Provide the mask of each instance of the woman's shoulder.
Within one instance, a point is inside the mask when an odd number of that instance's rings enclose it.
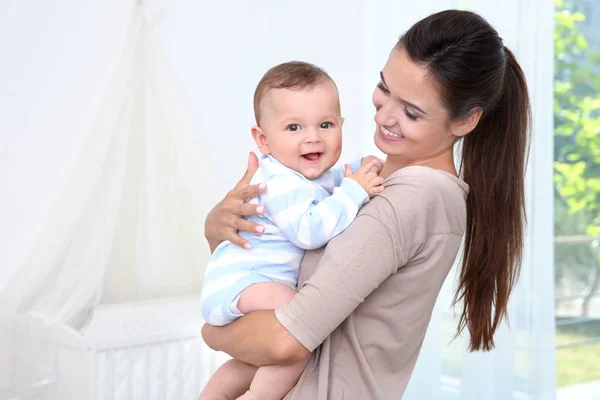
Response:
[[[384,199],[395,208],[421,208],[432,203],[439,202],[457,202],[463,206],[470,187],[459,178],[447,172],[428,167],[418,166],[412,166],[398,170],[388,177],[384,182],[385,190],[378,196]]]
[[[424,166],[410,166],[398,170],[391,175],[385,180],[384,185],[391,188],[396,187],[392,192],[405,191],[413,191],[427,193],[435,192],[441,190],[448,190],[466,195],[469,190],[468,184],[459,178],[445,171]]]
[[[427,167],[407,167],[397,171],[384,181],[385,190],[376,196],[367,204],[363,208],[360,213],[372,216],[383,222],[394,231],[408,233],[408,231],[419,232],[424,236],[446,232],[463,232],[466,219],[466,199],[468,192],[468,185],[457,177],[445,172]]]

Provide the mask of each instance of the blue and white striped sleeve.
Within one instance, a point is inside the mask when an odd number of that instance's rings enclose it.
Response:
[[[345,177],[339,186],[334,189],[333,194],[320,201],[316,186],[296,176],[283,174],[274,176],[267,184],[267,192],[260,197],[270,217],[279,229],[282,235],[296,246],[307,250],[320,248],[350,225],[356,216],[360,207],[369,200],[367,192],[355,181]]]
[[[334,185],[335,187],[339,187],[342,183],[343,179],[345,176],[345,169],[344,165],[340,165],[342,166],[337,166],[332,168],[330,171],[332,171],[334,176]],[[362,158],[360,158],[360,159],[352,161],[353,162],[349,163],[352,169],[353,173],[357,172],[361,165]]]

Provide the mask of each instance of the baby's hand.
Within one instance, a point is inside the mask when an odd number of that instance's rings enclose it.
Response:
[[[376,162],[376,166],[378,170],[377,173],[380,173],[383,167],[383,163],[380,159],[373,155],[368,155],[370,156],[366,156],[361,159],[361,166],[367,164],[372,161]]]
[[[345,164],[345,177],[347,177],[354,180],[361,185],[368,194],[370,198],[384,190],[383,182],[384,178],[377,176],[381,169],[379,166],[382,163],[378,160],[371,160],[361,165],[360,169],[356,173],[352,173],[352,169],[349,164]]]

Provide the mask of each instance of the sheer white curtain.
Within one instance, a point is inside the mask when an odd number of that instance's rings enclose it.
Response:
[[[0,5],[0,41],[4,54],[0,77],[0,105],[2,112],[0,155],[0,175],[2,195],[0,199],[0,290],[3,301],[0,306],[0,389],[13,385],[13,372],[12,320],[7,318],[19,307],[52,307],[55,313],[64,315],[82,310],[98,292],[89,286],[82,304],[75,307],[65,297],[62,305],[58,299],[47,298],[49,304],[34,298],[52,270],[69,255],[65,251],[69,238],[64,236],[66,232],[72,233],[84,203],[77,204],[65,221],[58,220],[68,204],[73,204],[68,196],[63,207],[58,200],[67,188],[74,188],[67,176],[78,176],[74,166],[82,156],[80,150],[89,134],[92,117],[120,60],[128,28],[131,24],[134,6],[117,1],[107,1],[101,6],[91,1],[64,1],[59,5],[51,2],[13,1]],[[69,273],[54,277],[66,284],[84,282],[87,274],[98,276],[98,272],[91,269],[83,276]],[[81,199],[97,176],[90,176],[72,200]],[[49,286],[41,289],[58,295],[65,287]],[[71,235],[78,242],[84,238]],[[55,225],[56,231],[52,232],[50,225]],[[98,165],[93,165],[94,171],[98,172]]]
[[[56,56],[57,68],[35,71],[51,80],[63,81],[64,86],[53,87],[53,82],[43,81],[44,90],[38,95],[46,100],[35,105],[25,94],[21,107],[29,106],[30,120],[12,120],[16,133],[32,139],[55,141],[66,145],[54,149],[56,157],[67,158],[59,177],[53,174],[54,163],[39,162],[18,138],[3,134],[4,149],[25,160],[35,172],[34,177],[20,172],[20,159],[5,167],[9,175],[7,192],[15,195],[15,201],[27,201],[28,188],[20,189],[25,180],[34,187],[48,179],[53,179],[52,193],[36,194],[46,215],[40,215],[41,224],[22,238],[30,241],[23,255],[12,253],[13,259],[22,258],[22,262],[4,273],[7,282],[0,295],[2,318],[2,373],[4,386],[10,386],[13,373],[16,383],[29,382],[28,373],[44,374],[29,367],[37,362],[11,353],[13,314],[32,314],[46,323],[61,322],[80,328],[95,305],[198,292],[208,252],[202,237],[202,223],[206,211],[215,200],[206,147],[192,149],[189,110],[182,101],[152,24],[153,9],[136,6],[136,2],[107,4],[105,9],[97,10],[98,3],[64,4],[72,13],[66,21],[58,17],[50,24],[57,32],[58,47],[64,46],[64,57]],[[30,210],[17,203],[2,208],[3,216],[16,219],[14,224],[4,224],[2,234],[9,237],[13,226]],[[122,28],[109,47],[98,35],[116,28]],[[71,38],[82,33],[83,54]],[[10,36],[15,37],[17,32],[38,28],[25,23],[25,27],[16,28]],[[20,155],[10,148],[13,140],[22,147]],[[122,25],[109,16],[113,13],[123,17]],[[16,86],[15,92],[31,90],[25,82],[24,87]],[[40,13],[31,3],[26,11]],[[89,59],[83,66],[80,59],[87,55]],[[188,183],[193,182],[195,200]],[[56,161],[46,155],[42,161]],[[48,40],[48,45],[57,46],[56,42]],[[3,257],[11,257],[10,248]]]
[[[123,33],[124,41],[119,61],[89,117],[76,125],[69,117],[82,111],[79,101],[89,101],[85,95],[52,105],[55,121],[38,129],[52,135],[61,135],[77,129],[83,137],[59,193],[41,227],[41,233],[32,244],[24,262],[15,273],[3,293],[3,310],[37,312],[49,318],[71,323],[86,305],[97,303],[100,296],[104,302],[120,302],[135,299],[195,292],[199,289],[202,266],[206,260],[206,250],[201,238],[203,214],[212,200],[210,192],[213,177],[198,175],[194,187],[207,201],[193,203],[191,194],[184,182],[185,170],[208,171],[209,167],[193,160],[205,161],[206,149],[201,148],[192,153],[187,150],[190,130],[185,120],[189,117],[180,103],[161,53],[160,45],[143,10],[138,10],[127,31]],[[95,76],[87,74],[86,79],[95,80]]]
[[[511,306],[512,329],[502,328],[495,353],[467,355],[462,337],[448,345],[455,323],[448,308],[454,284],[450,278],[439,300],[417,369],[405,397],[423,399],[454,398],[551,398],[554,388],[551,246],[552,210],[540,204],[551,197],[552,4],[513,0],[478,1],[430,0],[415,2],[350,0],[287,2],[264,0],[256,2],[196,2],[188,0],[26,1],[11,0],[0,5],[0,45],[5,51],[0,76],[2,119],[0,129],[0,286],[4,302],[1,311],[39,312],[44,318],[78,324],[93,304],[197,291],[207,251],[202,238],[202,216],[242,174],[248,151],[254,148],[248,131],[253,122],[251,103],[254,87],[266,69],[277,63],[294,59],[311,61],[327,69],[339,85],[345,122],[343,160],[372,152],[373,110],[370,97],[388,53],[401,33],[422,16],[447,8],[471,8],[488,18],[517,54],[529,78],[536,121],[528,181],[530,220],[526,264]],[[0,387],[8,380],[1,364]]]

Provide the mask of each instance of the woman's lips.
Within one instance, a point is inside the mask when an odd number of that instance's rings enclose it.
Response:
[[[401,135],[391,131],[380,125],[378,125],[377,128],[377,133],[381,136],[383,140],[390,142],[396,142],[400,141],[404,139],[404,136]]]

